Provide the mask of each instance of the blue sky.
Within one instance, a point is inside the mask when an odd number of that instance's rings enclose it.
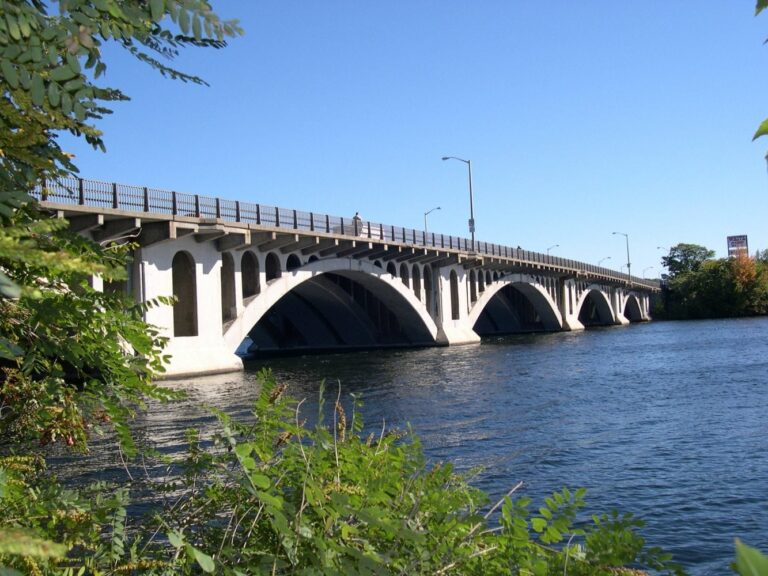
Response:
[[[768,140],[750,141],[755,129],[767,114],[768,15],[754,17],[754,0],[613,2],[602,0],[540,2],[508,0],[416,0],[392,2],[266,0],[212,2],[221,16],[239,18],[246,34],[221,51],[189,50],[175,64],[183,70],[201,75],[212,84],[206,88],[163,79],[147,67],[115,51],[106,79],[133,97],[100,125],[106,134],[107,154],[94,152],[70,137],[61,139],[86,177],[223,197],[343,216],[359,211],[364,219],[422,229],[424,211],[441,206],[429,216],[429,230],[467,237],[469,205],[465,165],[440,160],[449,155],[472,159],[478,239],[545,252],[585,261],[618,269],[626,260],[623,232],[629,235],[633,273],[658,276],[662,249],[681,242],[702,244],[725,256],[727,235],[748,234],[751,251],[768,248],[768,175],[764,158]]]

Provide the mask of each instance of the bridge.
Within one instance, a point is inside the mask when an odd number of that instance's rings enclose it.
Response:
[[[481,336],[525,332],[574,330],[649,320],[650,298],[660,284],[586,263],[505,246],[356,219],[163,190],[74,178],[50,181],[35,191],[41,207],[68,221],[71,229],[101,243],[134,242],[137,246],[123,286],[104,286],[97,277],[93,282],[101,289],[122,289],[140,301],[173,294],[178,303],[149,309],[145,318],[169,338],[170,376],[242,370],[242,359],[235,353],[246,345],[250,353],[466,344],[479,342]]]

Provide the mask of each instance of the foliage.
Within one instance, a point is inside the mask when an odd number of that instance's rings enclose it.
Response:
[[[206,0],[129,0],[62,0],[50,3],[37,0],[0,0],[0,283],[0,447],[33,437],[44,443],[60,440],[84,450],[89,427],[110,421],[127,449],[132,449],[126,421],[144,397],[165,398],[170,394],[151,383],[151,375],[162,370],[162,338],[142,321],[144,309],[161,301],[135,304],[116,294],[104,294],[90,286],[90,279],[97,275],[107,282],[124,280],[131,246],[101,246],[66,230],[66,224],[38,211],[27,192],[75,169],[68,154],[57,145],[57,133],[65,130],[98,148],[105,148],[95,122],[109,112],[104,103],[127,98],[119,90],[98,84],[107,66],[102,53],[105,43],[113,42],[168,77],[195,82],[202,80],[170,68],[160,60],[173,58],[183,46],[221,47],[225,38],[240,33],[236,23],[219,20]]]
[[[680,243],[671,247],[667,256],[662,257],[662,265],[667,268],[670,277],[673,278],[678,275],[687,273],[696,272],[705,261],[714,258],[715,252],[697,244]]]
[[[30,439],[42,444],[59,442],[85,451],[90,431],[107,424],[129,454],[133,449],[129,426],[130,415],[147,398],[167,399],[171,393],[151,382],[153,374],[162,371],[162,338],[142,321],[145,308],[167,300],[136,304],[115,293],[103,293],[90,286],[93,278],[118,282],[124,279],[131,246],[101,246],[68,231],[65,223],[40,212],[28,192],[76,169],[69,156],[57,143],[58,133],[68,132],[103,150],[102,135],[94,123],[110,112],[105,104],[128,98],[119,90],[99,84],[107,66],[102,50],[107,43],[115,43],[168,77],[195,82],[203,81],[164,65],[185,46],[220,47],[226,37],[240,33],[236,23],[219,20],[206,0],[87,0],[0,0],[0,455],[34,450]],[[48,540],[66,544],[70,556],[95,557],[105,525],[104,508],[87,508],[90,495],[97,502],[109,491],[102,485],[86,496],[67,493],[36,466],[13,469],[5,458],[0,468],[0,497],[3,501],[0,529],[3,543],[10,538],[27,551],[19,571],[36,574],[38,563],[53,562],[62,550]],[[70,525],[58,516],[70,509],[90,514],[88,526]],[[0,554],[14,552],[6,546]]]
[[[656,317],[681,319],[748,316],[768,314],[768,263],[745,256],[714,260],[712,251],[700,246],[687,244],[679,244],[670,250],[670,255],[663,258],[663,263],[670,267],[670,275],[663,291],[663,307],[655,310]]]
[[[735,542],[736,552],[736,561],[733,567],[735,572],[743,576],[768,576],[768,558],[758,550],[744,544],[737,538]]]
[[[129,516],[128,486],[110,487],[102,483],[76,491],[64,490],[45,470],[41,458],[11,456],[0,460],[0,508],[6,511],[0,536],[22,534],[25,541],[0,546],[0,566],[43,575],[74,573],[216,574],[451,574],[486,575],[567,573],[576,575],[619,574],[626,566],[651,568],[670,574],[682,573],[660,550],[648,549],[636,530],[643,524],[629,515],[582,516],[585,490],[555,492],[533,513],[530,498],[517,496],[520,484],[489,509],[487,495],[469,485],[467,475],[457,474],[449,463],[428,465],[417,437],[385,429],[365,435],[356,397],[347,411],[337,397],[331,422],[324,424],[322,390],[318,424],[310,429],[303,421],[301,405],[285,397],[285,386],[277,386],[270,373],[260,374],[261,389],[249,422],[237,422],[218,412],[221,431],[211,443],[190,430],[188,455],[172,465],[170,478],[149,487],[166,496],[166,505],[149,519]]]
[[[768,119],[765,119],[760,125],[753,136],[753,141],[758,138],[764,136],[768,133]],[[764,10],[768,7],[768,1],[764,0],[757,0],[756,5],[755,11],[755,15],[758,15]]]
[[[199,78],[175,70],[160,60],[176,57],[179,49],[190,45],[221,47],[225,38],[240,33],[236,23],[219,20],[206,0],[129,0],[62,0],[50,3],[39,0],[0,0],[0,7],[0,137],[0,190],[23,192],[49,178],[75,170],[68,154],[61,150],[56,141],[55,131],[67,131],[98,148],[104,148],[102,135],[92,122],[111,112],[104,103],[128,99],[120,90],[97,84],[107,68],[102,51],[104,44],[113,42],[167,76],[180,80],[203,83]]]
[[[519,485],[490,509],[487,495],[469,485],[466,476],[456,473],[450,464],[427,465],[417,437],[384,430],[366,435],[354,397],[350,416],[337,398],[329,426],[323,424],[322,390],[318,425],[311,430],[304,425],[300,405],[284,397],[284,386],[277,386],[269,373],[261,373],[261,392],[253,410],[253,422],[237,422],[219,412],[222,431],[208,451],[195,433],[190,433],[190,452],[180,469],[180,482],[165,487],[181,496],[156,517],[175,549],[181,572],[212,571],[220,574],[552,574],[604,574],[626,565],[642,565],[677,574],[680,570],[657,550],[645,550],[644,541],[635,531],[643,524],[629,516],[595,516],[590,524],[578,516],[584,505],[584,490],[554,492],[535,513],[530,513],[530,499],[516,496]]]

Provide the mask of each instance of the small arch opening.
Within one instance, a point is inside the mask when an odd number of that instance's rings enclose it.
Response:
[[[259,271],[259,265],[257,257],[251,251],[246,251],[243,255],[241,261],[241,274],[243,298],[248,298],[257,294],[260,292]]]
[[[268,253],[265,260],[265,266],[266,278],[267,282],[281,277],[281,270],[280,261],[277,255],[273,253]]]
[[[421,278],[420,271],[417,265],[414,265],[412,274],[413,280],[412,284],[414,293],[417,299],[421,300]]]
[[[455,271],[451,269],[450,276],[450,288],[451,310],[451,316],[453,320],[457,320],[460,318],[459,301],[458,279]]]
[[[397,277],[397,272],[396,265],[392,262],[388,263],[388,264],[386,269],[389,274],[394,277]]]
[[[235,272],[234,267],[234,259],[230,253],[224,252],[222,255],[222,264],[220,273],[221,295],[221,301],[222,321],[226,322],[236,318]]]
[[[400,267],[400,276],[402,281],[405,286],[410,287],[410,281],[408,268],[406,264],[402,263]]]
[[[470,301],[472,303],[477,302],[477,290],[476,275],[474,270],[471,270],[469,274]]]
[[[181,251],[176,253],[172,261],[172,289],[176,302],[173,307],[174,329],[174,337],[198,336],[197,303],[196,276],[196,266],[193,257],[187,252]]]
[[[294,270],[302,266],[301,261],[296,254],[291,254],[288,258],[286,264],[286,270],[290,271]]]

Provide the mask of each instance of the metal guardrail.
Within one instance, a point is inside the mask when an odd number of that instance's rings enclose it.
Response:
[[[313,231],[339,234],[353,239],[363,237],[400,243],[412,246],[439,249],[449,249],[514,260],[524,264],[544,265],[659,290],[659,281],[640,279],[609,269],[573,260],[487,242],[475,241],[474,250],[470,239],[360,220],[352,217],[347,218],[253,203],[158,189],[70,177],[47,182],[32,193],[38,200],[66,204],[116,209],[143,213],[220,219],[226,221],[282,228],[299,231]]]

